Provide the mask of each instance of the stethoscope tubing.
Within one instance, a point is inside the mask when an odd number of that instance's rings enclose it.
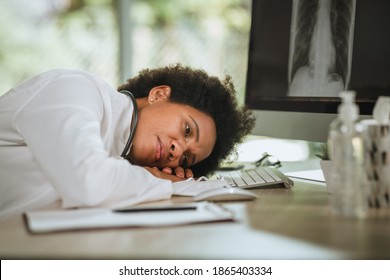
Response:
[[[128,96],[130,99],[133,105],[133,111],[131,124],[130,129],[130,134],[126,144],[121,154],[121,157],[126,158],[131,148],[133,140],[137,126],[138,120],[138,109],[135,97],[133,95],[130,91],[124,90],[120,91],[120,92]]]

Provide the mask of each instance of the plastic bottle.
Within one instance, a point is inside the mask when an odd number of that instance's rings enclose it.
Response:
[[[355,102],[355,92],[351,91],[344,91],[340,93],[342,101],[338,109],[338,118],[330,124],[328,143],[332,162],[331,175],[328,184],[331,194],[331,206],[332,212],[338,215],[346,217],[364,217],[367,213],[368,205],[366,193],[367,181],[364,165],[364,126],[358,122],[359,113],[359,109]]]

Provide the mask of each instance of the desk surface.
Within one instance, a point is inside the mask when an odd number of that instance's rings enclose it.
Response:
[[[339,218],[331,215],[328,208],[329,196],[324,185],[297,180],[293,189],[264,189],[253,190],[261,197],[255,201],[225,204],[236,211],[240,221],[157,228],[120,228],[64,232],[45,234],[29,234],[22,216],[12,218],[0,222],[0,259],[31,258],[78,259],[82,258],[91,259],[390,259],[390,211],[386,209],[378,210],[372,209],[368,218],[362,220]]]

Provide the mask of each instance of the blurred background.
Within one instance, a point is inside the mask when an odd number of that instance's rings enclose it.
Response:
[[[90,0],[0,0],[0,95],[12,87],[34,75],[50,69],[59,68],[81,69],[95,73],[108,82],[115,88],[129,77],[135,75],[142,69],[162,66],[173,63],[180,63],[205,70],[210,74],[222,77],[227,74],[232,76],[240,102],[244,102],[244,97],[249,37],[251,18],[251,0]],[[231,160],[255,161],[261,157],[264,152],[274,155],[283,161],[297,161],[313,156],[317,147],[302,141],[273,140],[262,137],[259,145],[259,137],[250,136],[245,144],[238,148],[239,153]]]
[[[87,70],[97,74],[115,87],[144,68],[160,66],[178,62],[198,68],[203,68],[211,74],[219,76],[227,74],[232,75],[241,99],[243,95],[246,71],[248,42],[250,25],[250,0],[101,0],[0,0],[0,83],[2,92],[31,76],[52,68],[71,68]]]

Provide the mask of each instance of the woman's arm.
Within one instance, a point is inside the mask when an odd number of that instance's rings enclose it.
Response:
[[[102,139],[101,122],[104,112],[104,105],[99,90],[95,84],[82,76],[70,75],[53,81],[40,90],[16,116],[15,125],[25,140],[26,144],[49,181],[62,198],[64,207],[122,204],[137,197],[146,200],[169,198],[172,192],[172,185],[169,181],[156,178],[143,168],[131,165],[125,160],[118,157],[110,157]]]

